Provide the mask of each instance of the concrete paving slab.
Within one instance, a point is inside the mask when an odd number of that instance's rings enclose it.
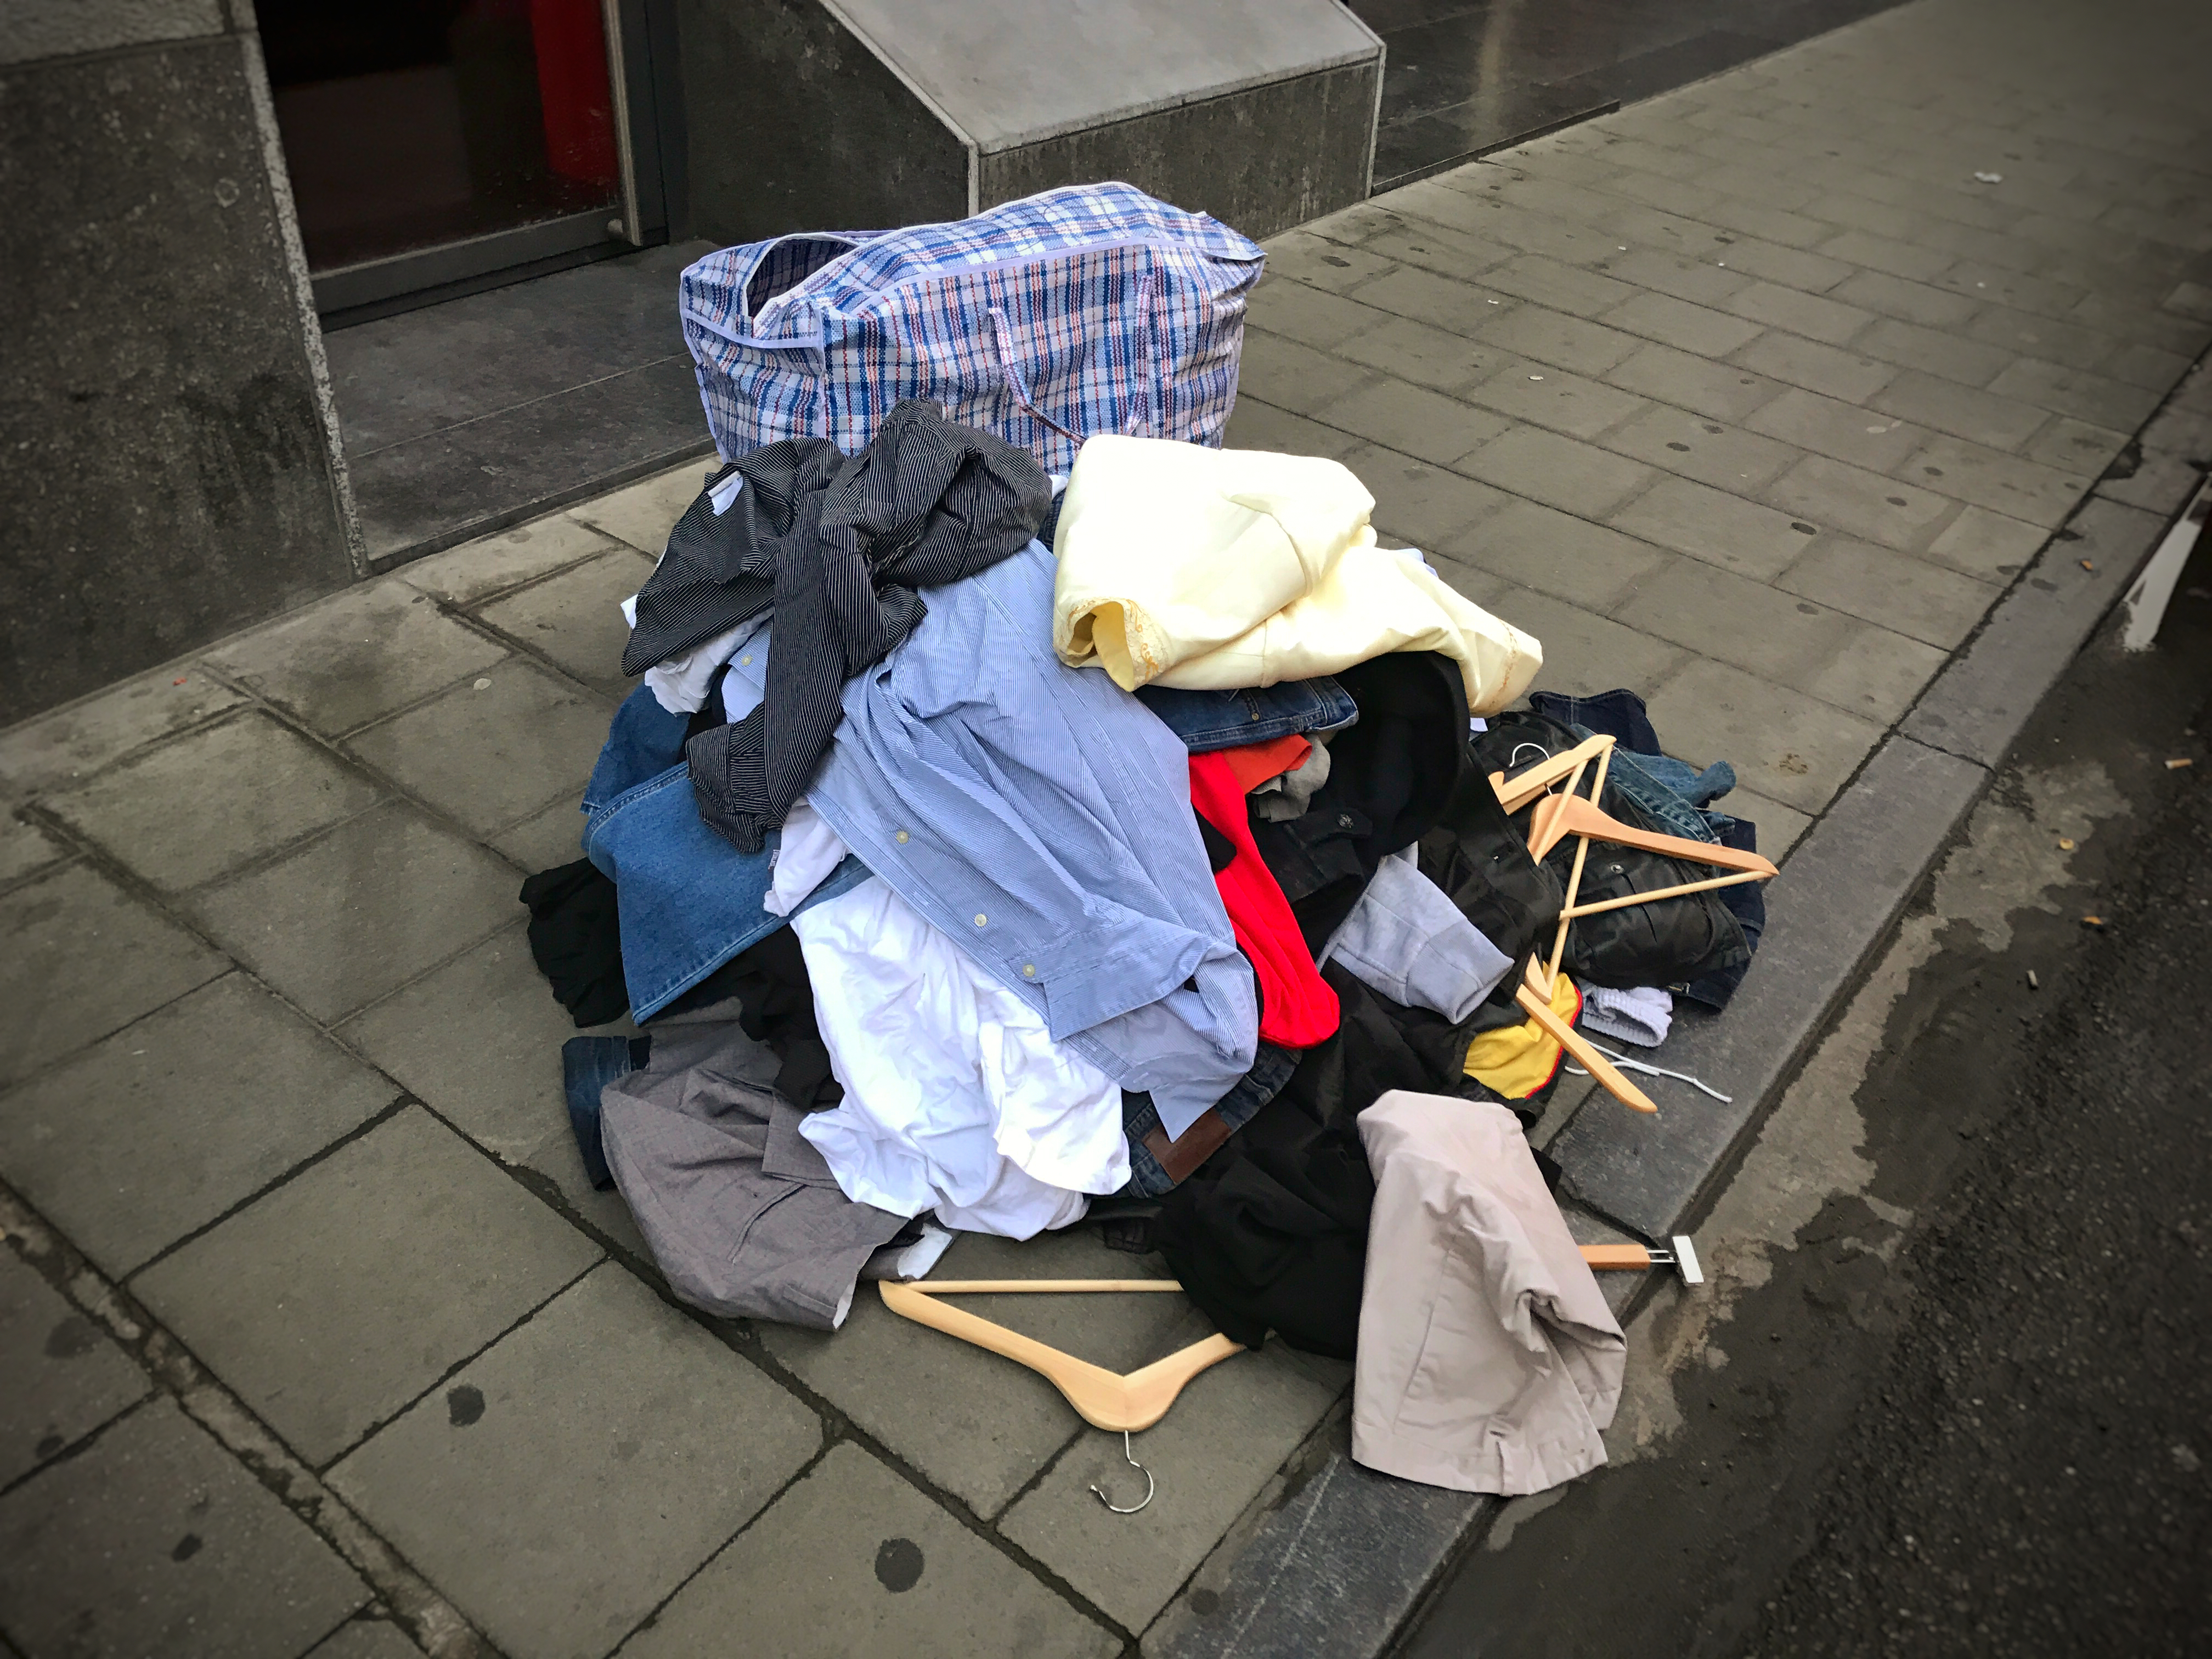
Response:
[[[350,820],[282,859],[196,896],[190,903],[204,925],[275,988],[320,1022],[331,1023],[392,990],[513,917],[517,886],[511,868],[487,851],[428,823],[406,805],[387,804]]]
[[[1449,466],[1484,443],[1510,429],[1512,423],[1502,416],[1418,386],[1381,385],[1353,392],[1322,411],[1328,423],[1357,437],[1441,466]]]
[[[1640,293],[1604,315],[1608,325],[1701,356],[1717,357],[1744,346],[1763,331],[1764,325],[1666,295],[1647,292]]]
[[[1945,659],[1943,651],[1698,561],[1684,559],[1644,582],[1630,608],[1638,626],[1662,639],[1808,694],[1863,719],[1886,726],[1900,715]]]
[[[2207,465],[2168,451],[2146,450],[2136,469],[2124,477],[2106,477],[2096,487],[2097,496],[2142,508],[2168,518],[2187,503],[2206,476]]]
[[[1954,660],[1900,726],[1903,735],[1987,766],[1994,766],[2033,710],[2130,580],[2165,527],[2162,517],[2118,503],[2094,498],[2067,526],[2075,539],[2051,541],[1963,655]]]
[[[367,763],[481,836],[517,822],[555,799],[576,801],[605,737],[615,705],[524,663],[511,662],[350,738],[348,746]]]
[[[1616,254],[1605,266],[1607,274],[1634,285],[1704,305],[1727,308],[1723,302],[1753,281],[1745,274],[1674,253],[1654,249],[1633,249]]]
[[[322,1466],[587,1269],[601,1253],[593,1244],[417,1107],[357,1139],[135,1277],[132,1291],[309,1463]]]
[[[1954,437],[1936,436],[1890,475],[2046,528],[2057,528],[2094,482],[2095,475],[2084,469],[2060,470]]]
[[[1744,785],[1806,813],[1817,814],[1826,807],[1881,737],[1881,726],[1721,662],[1695,659],[1649,699],[1652,719],[1668,735],[1670,752],[1701,766],[1723,758],[1730,760]]]
[[[105,1334],[11,1252],[0,1252],[0,1489],[54,1457],[144,1397],[151,1387],[145,1375]]]
[[[2140,425],[2161,401],[2159,392],[2085,371],[2071,369],[2032,359],[2020,359],[1986,384],[1990,392],[2041,406],[2086,422],[2130,431]]]
[[[1486,341],[1519,356],[1587,376],[1599,376],[1638,350],[1645,343],[1635,335],[1536,304],[1523,303],[1510,306],[1483,307],[1488,316],[1467,316],[1474,331]]]
[[[1602,447],[1720,489],[1742,491],[1755,490],[1794,464],[1803,453],[1794,447],[1686,411],[1656,405],[1599,439]]]
[[[0,1171],[103,1270],[119,1279],[360,1127],[398,1098],[398,1086],[349,1055],[243,975],[233,972],[179,998],[25,1085],[0,1109]]]
[[[483,621],[541,654],[580,682],[616,701],[627,695],[634,684],[621,673],[620,659],[629,629],[619,605],[651,575],[651,566],[639,555],[618,550],[483,606],[478,613]]]
[[[1738,423],[1782,392],[1784,386],[1777,380],[1727,363],[1715,363],[1670,348],[1653,343],[1625,360],[1603,377],[1608,383],[1657,401],[1693,410],[1713,419]]]
[[[2046,277],[2039,277],[2012,267],[1971,258],[1961,259],[1929,286],[1956,292],[1962,299],[1998,304],[2062,321],[2069,319],[2088,296],[2085,289]],[[1907,319],[1942,326],[1931,318]]]
[[[179,664],[131,679],[69,706],[25,722],[0,735],[0,783],[27,795],[87,776],[127,754],[240,704],[245,697],[195,664]]]
[[[1504,243],[1449,229],[1443,226],[1373,208],[1370,204],[1373,223],[1346,234],[1359,236],[1363,251],[1418,270],[1424,270],[1456,281],[1471,280],[1521,255]],[[1356,208],[1340,216],[1342,222],[1358,222],[1364,211]],[[1382,306],[1381,295],[1372,301]]]
[[[1957,512],[1954,502],[1928,489],[1822,456],[1809,456],[1765,489],[1765,499],[1815,524],[1901,550],[1912,551],[1927,546]]]
[[[2199,464],[2212,463],[2212,399],[2203,407],[2191,406],[2177,396],[2144,427],[2140,439],[2145,450],[2171,453]]]
[[[1904,460],[1930,435],[1923,428],[1819,393],[1792,387],[1760,407],[1746,422],[1749,428],[1808,451],[1874,471],[1885,471]]]
[[[1740,786],[1725,797],[1725,812],[1750,821],[1757,827],[1757,851],[1780,864],[1815,822],[1810,815]]]
[[[1271,277],[1282,277],[1333,292],[1346,292],[1400,270],[1395,263],[1356,246],[1332,240],[1312,231],[1294,230],[1272,239],[1267,246],[1267,270]],[[1378,303],[1362,295],[1366,303]]]
[[[556,1200],[575,1221],[595,1231],[603,1241],[628,1258],[629,1264],[655,1285],[661,1283],[651,1251],[618,1189],[598,1190],[591,1186],[573,1130],[564,1120],[514,1162],[525,1183],[550,1202]]]
[[[1248,394],[1280,410],[1307,416],[1325,416],[1329,406],[1378,378],[1372,370],[1257,329],[1248,330],[1239,362],[1238,384],[1240,397]]]
[[[1224,437],[1225,447],[1303,455],[1322,455],[1339,459],[1362,442],[1357,436],[1262,402],[1257,397],[1240,390]]]
[[[1536,361],[1506,356],[1492,374],[1462,393],[1470,401],[1516,419],[1583,439],[1593,438],[1650,407],[1643,400],[1594,380]]]
[[[2193,358],[2191,355],[2142,343],[2127,344],[2103,367],[2103,372],[2117,380],[2163,393]]]
[[[0,884],[9,884],[72,857],[74,849],[48,836],[39,825],[14,817],[0,817]]]
[[[1544,646],[1544,659],[1533,688],[1574,695],[1587,695],[1623,685],[1648,688],[1659,685],[1682,666],[1689,653],[1620,622],[1593,614],[1564,600],[1503,584],[1498,592],[1476,601],[1536,635]]]
[[[1955,258],[1948,250],[1857,230],[1846,231],[1818,246],[1822,255],[1862,267],[1923,282],[1941,274]]]
[[[586,819],[580,811],[580,788],[574,798],[557,799],[552,805],[489,837],[488,843],[528,874],[573,862],[582,855],[581,837]]]
[[[518,1161],[567,1120],[562,1090],[561,1044],[579,1031],[532,962],[517,905],[518,920],[337,1029],[336,1035],[380,1067],[441,1116],[503,1160]]]
[[[958,1340],[917,1326],[885,1309],[872,1288],[863,1285],[843,1328],[831,1334],[764,1323],[757,1328],[769,1354],[800,1381],[929,1480],[986,1519],[995,1516],[1084,1425],[1053,1385],[1025,1368]],[[1127,1372],[1204,1334],[1178,1336],[1191,1313],[1182,1296],[1030,1296],[962,1297],[961,1307],[1109,1369]],[[1169,1278],[1160,1260],[1108,1251],[1088,1228],[1018,1243],[972,1234],[959,1237],[934,1274],[940,1278]]]
[[[1807,295],[1769,282],[1753,282],[1720,301],[1720,309],[1755,324],[1784,329],[1790,333],[1842,347],[1873,321],[1873,313],[1830,297]]]
[[[1534,501],[1515,500],[1468,529],[1437,544],[1433,550],[1556,598],[1607,612],[1634,592],[1640,583],[1666,565],[1672,556],[1644,542]]]
[[[1570,438],[1535,427],[1519,427],[1481,447],[1460,464],[1463,471],[1496,488],[1565,510],[1598,518],[1647,486],[1656,475],[1644,466]],[[1498,396],[1480,388],[1476,396]]]
[[[2017,357],[2034,359],[2075,368],[2112,375],[2130,346],[2116,337],[2083,325],[2053,319],[2002,306],[1990,306],[1980,311],[1963,330],[1968,337],[2010,351]],[[2187,368],[2187,359],[2152,350],[2143,367],[2155,378],[2137,383],[2153,384],[2162,392]]]
[[[711,456],[703,460],[689,461],[569,510],[567,517],[600,531],[656,561],[665,548],[667,536],[682,513],[698,495],[707,479],[721,464]]]
[[[896,1652],[906,1659],[977,1659],[994,1656],[1105,1659],[1121,1651],[1121,1641],[979,1539],[861,1448],[848,1442],[838,1445],[684,1588],[623,1650],[626,1659],[687,1659],[718,1649],[729,1631],[743,1628],[753,1650],[794,1659],[844,1659],[844,1656]]]
[[[2131,440],[2128,434],[2062,416],[2053,416],[2032,441],[2021,447],[2021,454],[2062,471],[2075,470],[2098,477]]]
[[[429,597],[398,580],[353,589],[216,647],[206,655],[209,665],[280,706],[320,733],[338,735],[429,695],[466,675],[479,673],[507,655],[505,647],[442,614]]]
[[[1917,557],[1844,538],[1825,535],[1814,540],[1803,558],[1774,580],[1780,589],[1876,623],[1909,638],[1948,649],[1960,643],[1997,599],[2001,588]]]
[[[158,1399],[110,1428],[81,1455],[49,1468],[0,1499],[0,1619],[29,1659],[58,1656],[161,1655],[161,1659],[295,1659],[368,1598],[365,1586],[332,1551],[167,1398]]]
[[[312,1650],[307,1659],[416,1659],[422,1651],[387,1618],[358,1617],[347,1622]]]
[[[1789,514],[1687,478],[1665,477],[1608,520],[1615,529],[1758,580],[1771,579],[1800,558],[1819,528]]]
[[[1869,407],[1939,432],[2002,450],[2019,450],[2051,419],[2046,410],[1910,368],[1869,399]]]
[[[1753,374],[1861,406],[1899,373],[1897,366],[1841,348],[1831,346],[1779,331],[1770,331],[1735,354],[1730,361]]]
[[[1510,360],[1507,352],[1456,332],[1402,317],[1390,317],[1380,325],[1336,347],[1336,356],[1399,380],[1445,392],[1462,392],[1493,374]],[[1326,418],[1325,410],[1309,410]]]
[[[336,756],[259,710],[247,710],[118,764],[82,785],[47,797],[47,807],[71,829],[157,886],[173,892],[203,884],[327,825],[368,808],[380,797],[376,784]]]
[[[1976,507],[1969,507],[1925,550],[1925,557],[1980,579],[2002,584],[2027,566],[2050,536],[2045,529]]]
[[[1534,254],[1522,254],[1484,273],[1485,283],[1504,293],[1589,319],[1597,319],[1634,297],[1637,291],[1626,283],[1603,275]],[[1605,244],[1601,252],[1614,251],[1618,244]]]
[[[1510,495],[1455,471],[1426,463],[1404,453],[1370,445],[1348,452],[1341,459],[1376,500],[1371,518],[1379,531],[1424,548],[1441,544],[1509,503]]]
[[[10,1012],[0,1027],[0,1085],[18,1081],[52,1060],[143,1016],[231,968],[228,960],[83,865],[69,865],[27,883],[0,899],[0,997]]]
[[[409,586],[453,606],[470,606],[610,550],[611,538],[567,514],[540,519],[401,567],[393,574]]]
[[[1248,321],[1273,333],[1320,349],[1331,348],[1389,319],[1391,313],[1342,295],[1273,275],[1260,285],[1248,302]]]
[[[604,1265],[450,1378],[331,1471],[330,1483],[513,1659],[599,1659],[755,1516],[821,1449],[821,1425],[798,1401],[617,1266]]]
[[[1395,315],[1462,334],[1477,334],[1483,325],[1519,308],[1520,303],[1474,283],[1427,269],[1376,259],[1368,255],[1374,264],[1386,266],[1388,273],[1360,286],[1356,294],[1360,302]]]
[[[1828,298],[1872,313],[1928,327],[1956,328],[1984,308],[1984,289],[1971,296],[1936,283],[1918,283],[1883,272],[1867,270],[1854,275],[1829,292]]]
[[[1138,1517],[1113,1515],[1088,1489],[1096,1483],[1132,1502],[1143,1485],[1125,1462],[1121,1437],[1087,1430],[1035,1489],[1018,1500],[1000,1524],[1006,1535],[1127,1629],[1138,1632],[1148,1625],[1267,1480],[1334,1403],[1335,1393],[1265,1350],[1226,1360],[1193,1380],[1162,1422],[1133,1438],[1133,1455],[1158,1478],[1157,1495]]]

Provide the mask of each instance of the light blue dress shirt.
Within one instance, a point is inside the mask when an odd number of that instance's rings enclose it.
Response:
[[[1041,1012],[1050,1033],[1129,1091],[1148,1091],[1170,1137],[1227,1093],[1254,1062],[1259,1006],[1251,969],[1238,951],[1189,804],[1187,749],[1170,729],[1099,670],[1066,668],[1050,648],[1054,561],[1041,543],[973,577],[924,592],[928,614],[908,640],[846,684],[836,743],[806,797],[861,861]],[[758,702],[768,653],[756,643],[750,665],[732,664],[723,685],[732,720]]]

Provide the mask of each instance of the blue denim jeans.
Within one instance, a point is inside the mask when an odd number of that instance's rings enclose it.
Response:
[[[1139,689],[1136,696],[1179,737],[1191,753],[1200,753],[1269,741],[1286,735],[1341,727],[1358,719],[1357,703],[1334,678],[1320,677],[1255,690],[1192,690],[1150,685]]]
[[[562,1048],[565,1097],[571,1125],[586,1175],[594,1190],[609,1190],[616,1185],[604,1152],[600,1130],[600,1094],[605,1084],[645,1066],[650,1055],[650,1037],[581,1036],[566,1040]]]
[[[725,963],[787,921],[763,908],[780,846],[780,832],[771,831],[759,854],[742,854],[700,818],[682,748],[689,716],[664,711],[649,690],[641,685],[618,709],[586,793],[585,854],[616,884],[624,969],[634,1020],[642,1023]],[[848,856],[807,898],[801,909],[850,890],[870,874],[858,859]]]
[[[1213,1108],[1232,1132],[1240,1128],[1283,1090],[1303,1057],[1302,1053],[1264,1042],[1258,1044],[1253,1067]],[[1116,1197],[1157,1198],[1173,1189],[1177,1182],[1166,1172],[1145,1143],[1152,1131],[1164,1127],[1148,1094],[1124,1092],[1124,1121],[1133,1174]]]

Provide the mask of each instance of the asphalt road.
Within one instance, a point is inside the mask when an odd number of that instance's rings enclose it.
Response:
[[[1662,1294],[1632,1330],[1632,1398],[1609,1440],[1615,1463],[1560,1492],[1516,1502],[1450,1576],[1400,1653],[1443,1656],[2159,1655],[2212,1652],[2212,570],[2201,550],[2154,653],[2123,659],[2106,632],[2034,720],[1960,846],[1700,1231],[1723,1272],[1708,1292]]]

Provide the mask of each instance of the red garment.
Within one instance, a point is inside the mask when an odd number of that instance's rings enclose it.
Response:
[[[1256,970],[1261,997],[1260,1037],[1285,1048],[1302,1048],[1320,1042],[1336,1031],[1340,1016],[1336,995],[1321,977],[1288,902],[1256,850],[1249,823],[1244,787],[1239,780],[1238,750],[1193,755],[1188,757],[1193,805],[1200,816],[1235,845],[1237,856],[1214,876],[1238,945]]]
[[[1261,782],[1295,769],[1304,763],[1312,747],[1308,738],[1297,734],[1290,734],[1273,740],[1221,750],[1240,789],[1248,794]]]

